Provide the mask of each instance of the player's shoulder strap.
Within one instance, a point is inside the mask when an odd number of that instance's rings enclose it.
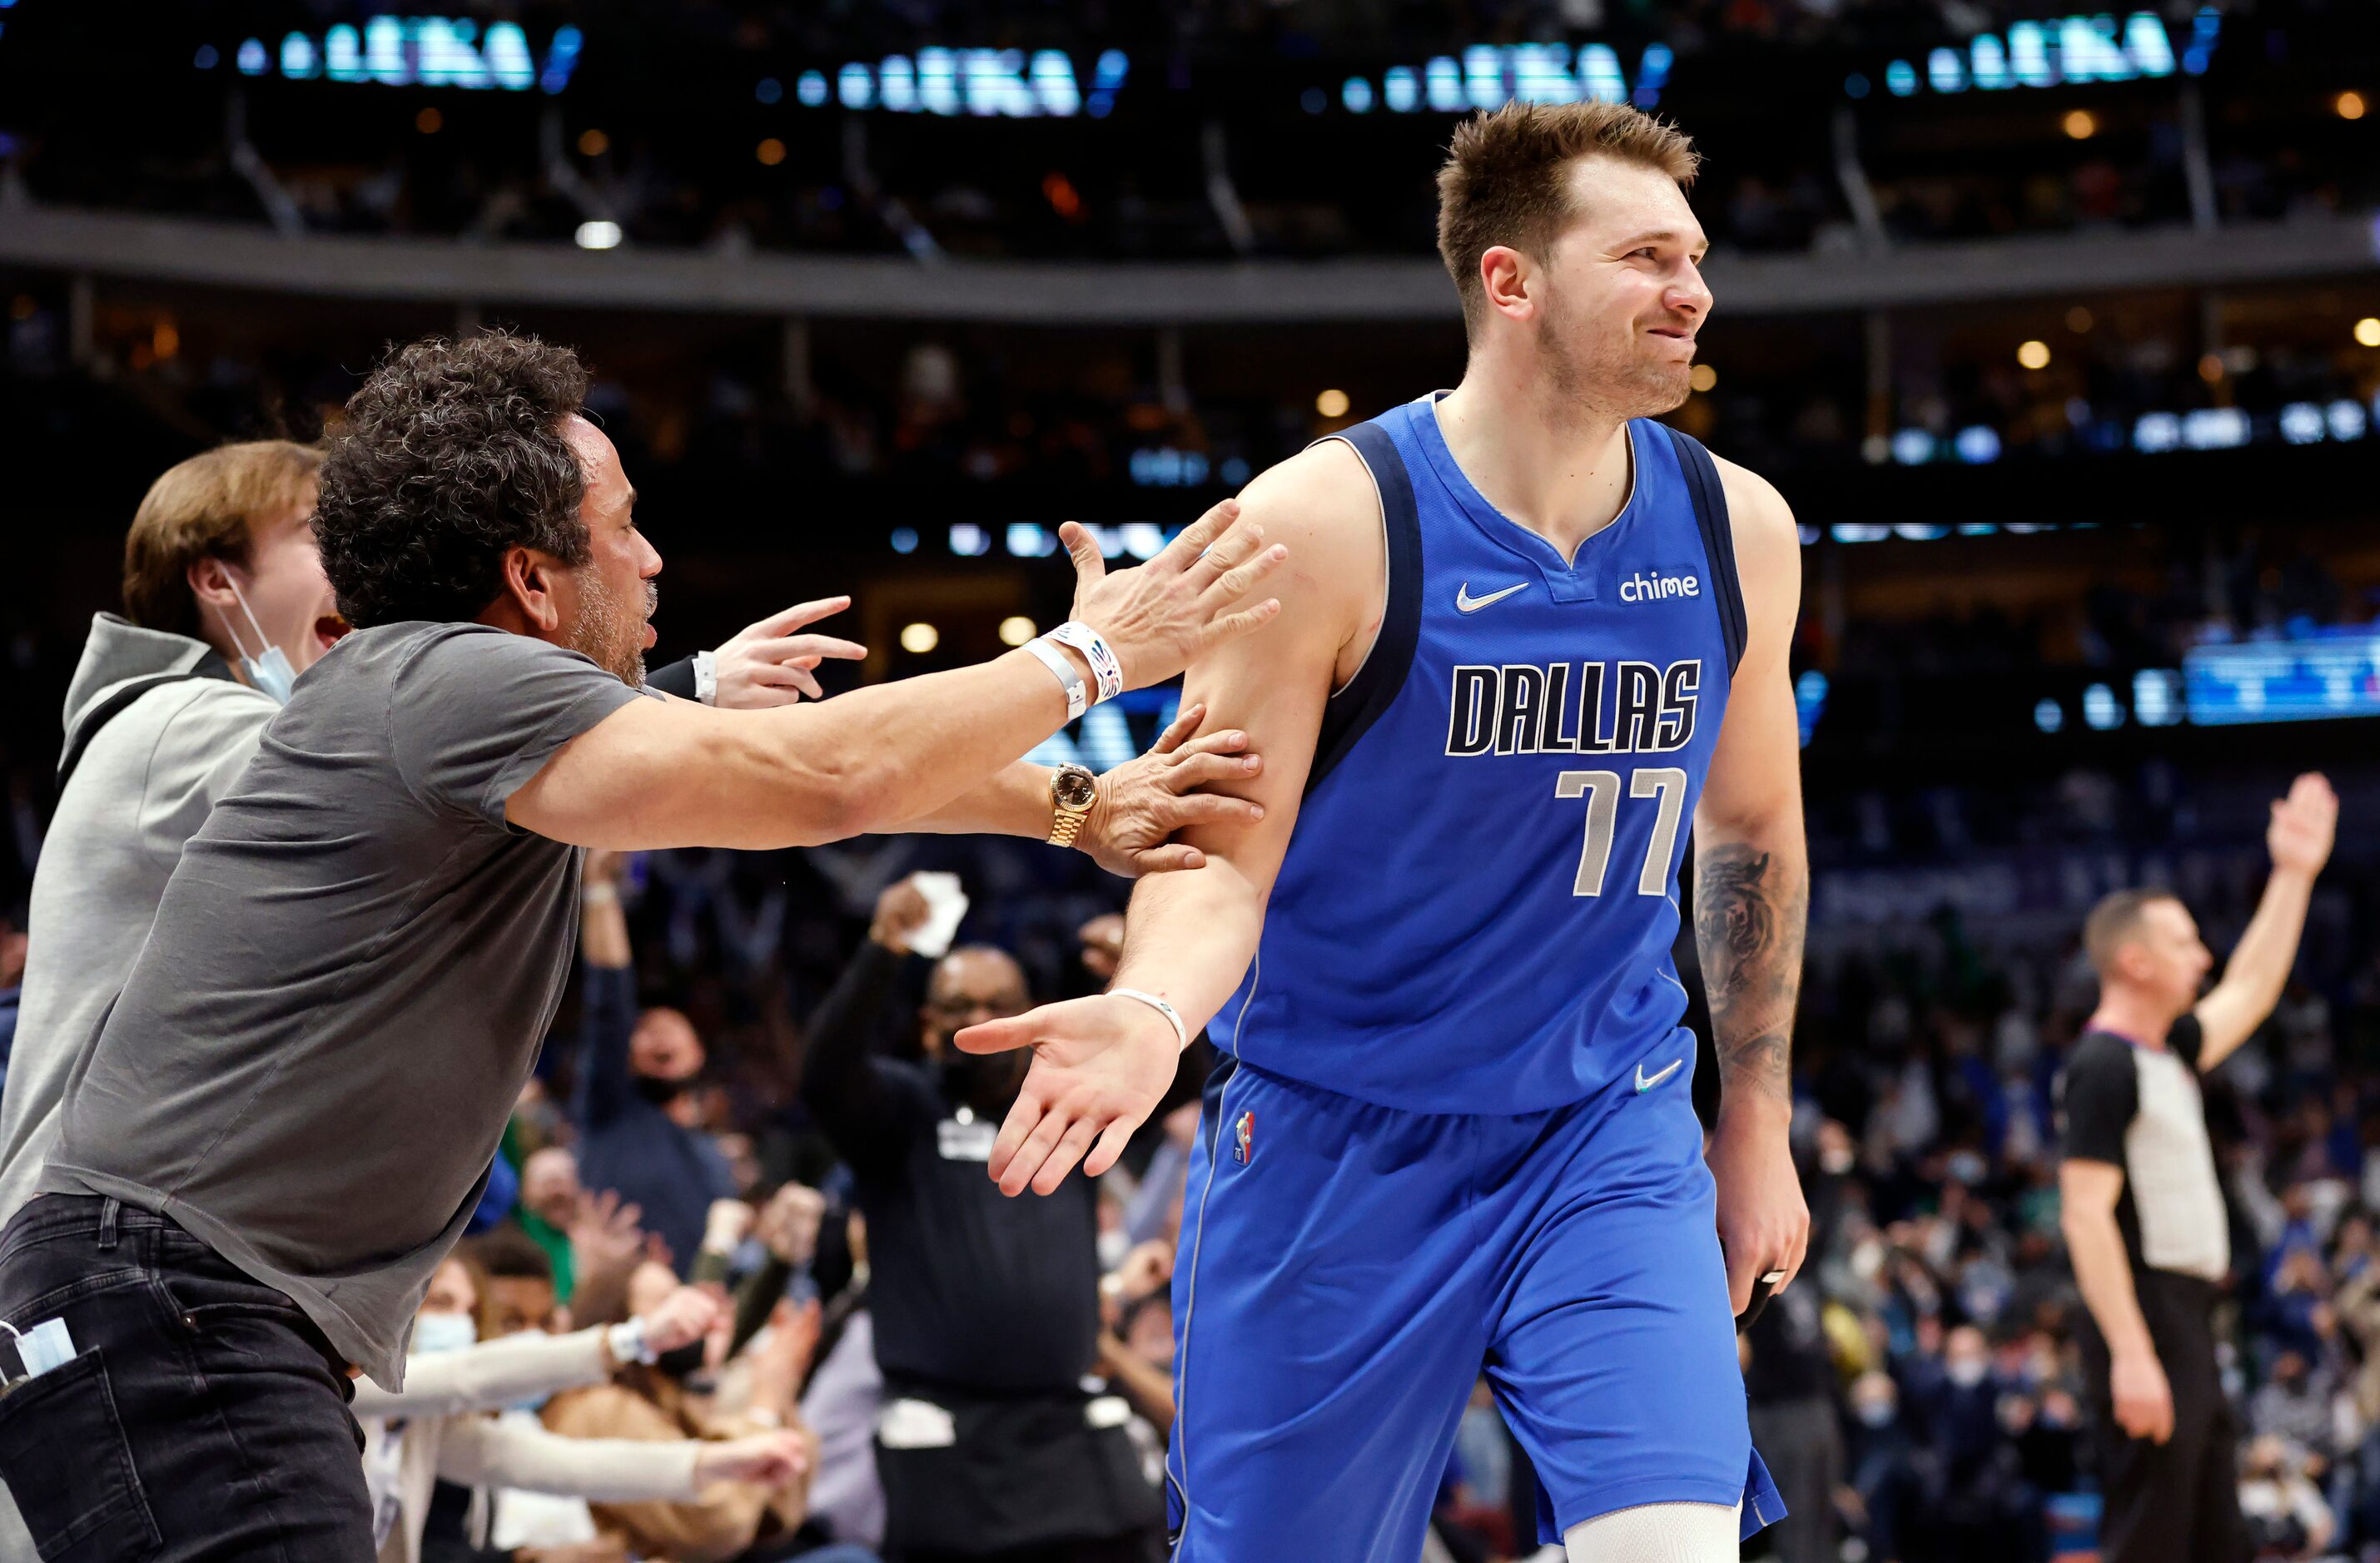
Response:
[[[195,666],[182,671],[164,672],[126,681],[87,714],[72,733],[56,769],[55,787],[61,794],[98,733],[114,719],[152,690],[176,684],[207,678],[233,680],[229,665],[219,654],[210,651]]]
[[[1713,586],[1713,602],[1718,617],[1731,676],[1740,663],[1747,637],[1746,614],[1736,564],[1728,503],[1717,466],[1707,450],[1695,439],[1669,425],[1657,423],[1675,450],[1702,539]]]
[[[1353,680],[1328,701],[1305,792],[1309,796],[1396,698],[1410,670],[1418,639],[1422,606],[1423,560],[1419,517],[1413,485],[1402,457],[1382,422],[1374,419],[1330,436],[1345,442],[1366,466],[1378,491],[1383,519],[1388,568],[1385,613],[1372,648]]]

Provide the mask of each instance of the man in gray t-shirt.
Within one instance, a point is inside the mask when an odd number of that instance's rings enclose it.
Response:
[[[408,1322],[471,1206],[566,974],[577,913],[577,847],[784,847],[882,830],[990,830],[1072,842],[1103,798],[1017,762],[1090,697],[1167,679],[1206,647],[1269,621],[1278,604],[1238,605],[1283,555],[1220,505],[1147,566],[1108,576],[1081,528],[1065,529],[1080,578],[1068,640],[1048,637],[985,664],[773,711],[733,712],[640,694],[660,558],[635,525],[634,496],[609,440],[578,415],[587,380],[570,353],[494,333],[401,349],[358,392],[323,464],[316,535],[350,636],[299,679],[252,762],[185,850],[123,994],[65,1092],[59,1144],[32,1199],[0,1233],[0,1316],[39,1344],[18,1353],[37,1374],[0,1396],[0,1472],[45,1554],[153,1558],[273,1556],[361,1562],[376,1551],[344,1380],[356,1368],[398,1388]],[[1182,769],[1212,780],[1245,774],[1225,733],[1186,747]],[[1202,819],[1251,818],[1251,804],[1213,796]]]
[[[387,1384],[400,1376],[405,1332],[430,1273],[460,1235],[568,974],[577,910],[577,851],[505,822],[505,801],[565,743],[643,696],[580,653],[483,624],[403,623],[349,634],[307,674],[304,693],[269,725],[255,760],[188,844],[161,904],[153,935],[68,1097],[65,1119],[39,1191],[108,1195],[166,1216],[246,1273],[295,1299],[346,1359]]]

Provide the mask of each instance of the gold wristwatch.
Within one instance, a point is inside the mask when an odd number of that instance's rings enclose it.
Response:
[[[1062,847],[1072,847],[1097,797],[1096,774],[1082,765],[1070,763],[1058,766],[1052,774],[1050,783],[1053,819],[1048,842]]]

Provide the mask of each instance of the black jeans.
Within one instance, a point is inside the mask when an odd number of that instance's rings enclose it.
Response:
[[[0,1394],[0,1470],[46,1563],[196,1563],[200,1560],[272,1559],[285,1563],[371,1563],[374,1538],[345,1366],[321,1333],[286,1295],[254,1281],[172,1222],[108,1199],[51,1194],[31,1201],[0,1233],[0,1318],[24,1330],[54,1316],[64,1321],[77,1354],[68,1363]]]

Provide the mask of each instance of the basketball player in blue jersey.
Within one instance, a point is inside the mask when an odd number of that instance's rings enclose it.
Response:
[[[1032,1046],[1036,1056],[990,1162],[1004,1191],[1050,1193],[1076,1164],[1102,1172],[1172,1078],[1183,1036],[1208,1024],[1225,1056],[1209,1085],[1175,1275],[1177,1402],[1169,1493],[1183,1563],[1412,1563],[1471,1387],[1484,1370],[1538,1475],[1543,1533],[1593,1563],[1716,1563],[1783,1510],[1751,1445],[1731,1317],[1802,1266],[1808,1221],[1789,1153],[1788,1042],[1801,965],[1807,880],[1788,649],[1800,591],[1796,527],[1772,487],[1649,418],[1681,406],[1710,297],[1698,271],[1706,242],[1685,198],[1696,154],[1678,132],[1622,104],[1513,105],[1463,125],[1439,180],[1441,248],[1467,318],[1464,380],[1316,445],[1251,484],[1243,507],[1292,550],[1280,618],[1191,667],[1184,696],[1245,729],[1268,765],[1245,785],[1265,818],[1192,832],[1205,866],[1139,885],[1113,989],[959,1034],[965,1050]],[[1695,1049],[1671,952],[1689,822],[1696,843],[1695,923],[1722,1084],[1708,1149],[1690,1098]]]

